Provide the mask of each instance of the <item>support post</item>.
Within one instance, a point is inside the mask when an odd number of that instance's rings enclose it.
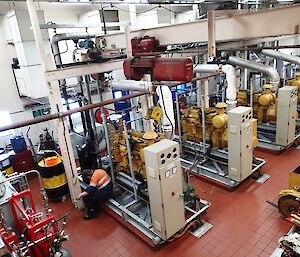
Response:
[[[123,121],[123,126],[126,139],[126,143],[128,156],[129,163],[131,176],[133,184],[133,187],[135,200],[137,200],[137,191],[135,181],[135,176],[133,168],[132,158],[131,147],[130,145],[128,132],[127,127],[126,121]]]
[[[208,13],[208,58],[211,59],[215,57],[216,57],[216,44],[215,37],[216,39],[215,26],[215,11],[213,10],[209,10]]]
[[[109,139],[109,133],[107,125],[107,121],[106,116],[104,112],[104,108],[102,106],[101,108],[101,115],[103,122],[102,124],[104,128],[105,137],[107,152],[109,159],[111,171],[111,179],[112,177],[113,186],[115,186],[115,177],[113,164],[112,155]]]
[[[76,167],[75,160],[72,148],[71,141],[69,133],[69,129],[65,118],[61,118],[54,121],[59,144],[61,150],[64,163],[64,166],[69,186],[71,199],[76,208],[80,209],[84,208],[83,200],[77,201],[77,196],[81,191],[80,184],[78,178]],[[49,54],[47,57],[44,47],[40,27],[36,10],[34,4],[33,0],[27,0],[27,6],[29,13],[34,35],[39,55],[41,59],[42,65],[45,72],[49,70],[53,70],[56,68],[53,60]],[[47,82],[49,89],[49,100],[51,108],[51,113],[59,112],[63,112],[63,107],[61,99],[61,95],[58,82],[57,81],[53,82]]]
[[[130,16],[131,28],[134,28],[136,23],[137,16],[136,9],[136,5],[134,4],[130,4],[129,7]]]
[[[130,31],[129,26],[126,26],[125,29],[124,33],[126,45],[126,52],[127,58],[131,58],[132,56],[131,40]]]
[[[178,135],[179,141],[179,145],[180,153],[182,154],[183,150],[182,152],[182,135],[181,128],[180,115],[180,111],[179,100],[178,91],[176,94],[176,108],[177,116],[176,114],[177,122]]]

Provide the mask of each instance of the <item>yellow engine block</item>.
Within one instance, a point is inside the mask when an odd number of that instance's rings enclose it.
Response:
[[[227,126],[227,115],[225,112],[226,103],[218,103],[215,110],[209,108],[205,110],[205,137],[207,141],[211,143],[214,148],[223,147],[227,147],[227,135],[224,134]],[[182,137],[183,141],[189,140],[192,141],[201,142],[203,138],[201,118],[201,111],[199,107],[191,107],[184,110],[181,117],[182,133]]]
[[[239,90],[238,92],[237,90],[237,95],[236,99],[237,103],[237,106],[248,106],[248,94],[247,90]]]
[[[276,121],[277,107],[277,99],[276,94],[271,92],[272,85],[264,85],[264,89],[262,93],[257,93],[253,95],[253,116],[257,119],[259,123],[266,123],[270,122],[271,123],[275,123]]]
[[[263,92],[255,93],[253,95],[253,117],[257,119],[258,123],[275,123],[276,121],[277,109],[277,97],[275,93],[271,92],[271,85],[264,85],[263,90],[264,88]],[[237,105],[240,106],[248,106],[248,97],[247,91],[243,90],[241,90],[237,92]]]
[[[131,146],[131,150],[133,165],[133,169],[138,179],[144,180],[147,178],[145,166],[144,153],[144,148],[157,142],[165,138],[164,134],[158,133],[154,131],[147,132],[145,133],[140,131],[136,131],[130,130],[128,133]],[[113,160],[115,164],[117,173],[121,171],[128,174],[130,173],[130,168],[128,156],[128,151],[126,143],[125,132],[115,133],[112,143],[112,152]]]
[[[228,145],[228,117],[225,111],[226,104],[221,102],[216,105],[216,110],[208,109],[206,111],[205,118],[206,140],[210,143],[213,148],[226,148]],[[181,118],[182,130],[182,140],[184,141],[188,140],[192,141],[201,142],[202,140],[202,131],[200,111],[199,107],[191,107],[184,110],[183,114]],[[252,119],[253,137],[252,143],[254,148],[256,147],[258,142],[257,135],[257,119]]]

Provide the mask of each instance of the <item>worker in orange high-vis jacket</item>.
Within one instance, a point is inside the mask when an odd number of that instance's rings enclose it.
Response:
[[[77,199],[83,198],[84,203],[86,208],[86,211],[84,215],[85,220],[91,219],[97,216],[100,211],[100,203],[104,202],[110,198],[112,194],[113,190],[113,185],[110,177],[106,171],[102,169],[91,170],[86,168],[82,173],[83,181],[88,184],[87,188],[83,192],[78,195]]]

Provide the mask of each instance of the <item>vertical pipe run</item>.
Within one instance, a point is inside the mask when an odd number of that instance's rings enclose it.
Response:
[[[126,122],[127,121],[123,121],[123,126],[126,139],[126,144],[127,148],[128,156],[129,163],[131,176],[133,184],[134,194],[135,200],[137,200],[137,192],[135,184],[135,176],[133,168],[132,157],[130,144],[129,140],[127,127]]]
[[[209,10],[207,14],[208,14],[208,55],[209,59],[212,58],[216,57],[216,44],[215,37],[216,33],[215,26],[215,11],[213,10]]]
[[[250,89],[250,106],[252,109],[253,105],[253,87],[251,84]]]
[[[177,120],[178,134],[179,140],[179,144],[180,152],[182,155],[182,134],[181,129],[180,116],[180,112],[179,101],[178,92],[176,92],[176,108],[177,116],[176,114]]]
[[[206,141],[205,124],[205,97],[203,93],[201,96],[201,108],[202,124],[202,135],[203,151],[203,155],[205,159],[206,157]]]
[[[94,113],[93,109],[89,109],[91,110],[88,110],[89,116],[90,114],[90,119],[92,127],[93,133],[92,132],[93,136],[92,134],[92,140],[95,140],[96,144],[98,144],[97,135],[95,124],[95,120]],[[91,92],[90,90],[89,79],[87,75],[85,77],[85,81],[87,93],[88,104],[92,104]]]
[[[104,112],[104,108],[102,106],[101,109],[101,115],[103,122],[102,124],[104,128],[105,138],[106,143],[107,151],[109,158],[110,165],[111,169],[111,176],[114,187],[115,185],[115,177],[113,163],[112,158],[112,154],[109,140],[109,136],[107,124],[107,120]]]

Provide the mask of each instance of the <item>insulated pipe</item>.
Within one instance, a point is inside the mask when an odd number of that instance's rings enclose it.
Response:
[[[163,129],[166,133],[168,139],[172,140],[174,136],[175,130],[175,119],[174,114],[173,103],[172,94],[170,88],[167,86],[161,85],[156,88],[156,93],[159,99],[158,102],[161,107],[163,111],[162,123]]]
[[[232,109],[236,104],[236,98],[237,84],[236,73],[235,68],[231,65],[227,64],[227,65],[207,64],[200,64],[202,65],[198,65],[194,68],[194,72],[199,73],[214,73],[223,72],[226,76],[227,85],[226,96],[227,100],[226,102],[228,105],[228,110]]]
[[[237,87],[237,80],[235,68],[231,65],[230,65],[227,64],[222,66],[222,72],[225,73],[227,82],[226,96],[227,100],[226,99],[227,106],[227,110],[229,110],[235,107],[236,107],[236,103]]]
[[[272,57],[276,59],[284,60],[285,61],[296,64],[296,65],[300,66],[300,57],[294,55],[286,54],[278,51],[272,50],[268,50],[266,49],[261,51],[262,54],[267,56]]]
[[[62,65],[62,61],[58,43],[63,40],[75,40],[91,38],[95,37],[95,34],[81,33],[64,33],[60,34],[56,34],[52,37],[51,42],[52,50],[56,66],[57,65]],[[61,85],[65,85],[66,83],[65,79],[63,79],[59,81]]]
[[[114,80],[111,82],[111,86],[113,89],[124,90],[134,91],[145,92],[149,92],[151,87],[151,83],[147,81],[143,81],[125,80]]]
[[[194,67],[194,73],[219,73],[221,70],[221,66],[216,64],[199,64]]]
[[[206,73],[219,74],[221,70],[220,65],[214,64],[199,64],[194,67],[194,73]],[[197,93],[197,101],[200,103],[202,100],[199,99],[202,98],[202,94],[204,98],[205,107],[209,107],[209,100],[208,91],[209,93],[208,86],[208,81],[203,82],[205,83],[200,83],[202,90],[201,90],[199,86],[199,90]]]
[[[242,67],[247,68],[251,70],[257,71],[264,74],[268,76],[270,81],[269,82],[272,86],[273,84],[273,90],[277,90],[279,82],[280,82],[280,77],[278,73],[274,68],[258,63],[240,58],[238,57],[231,56],[227,59],[230,64],[237,65]]]

